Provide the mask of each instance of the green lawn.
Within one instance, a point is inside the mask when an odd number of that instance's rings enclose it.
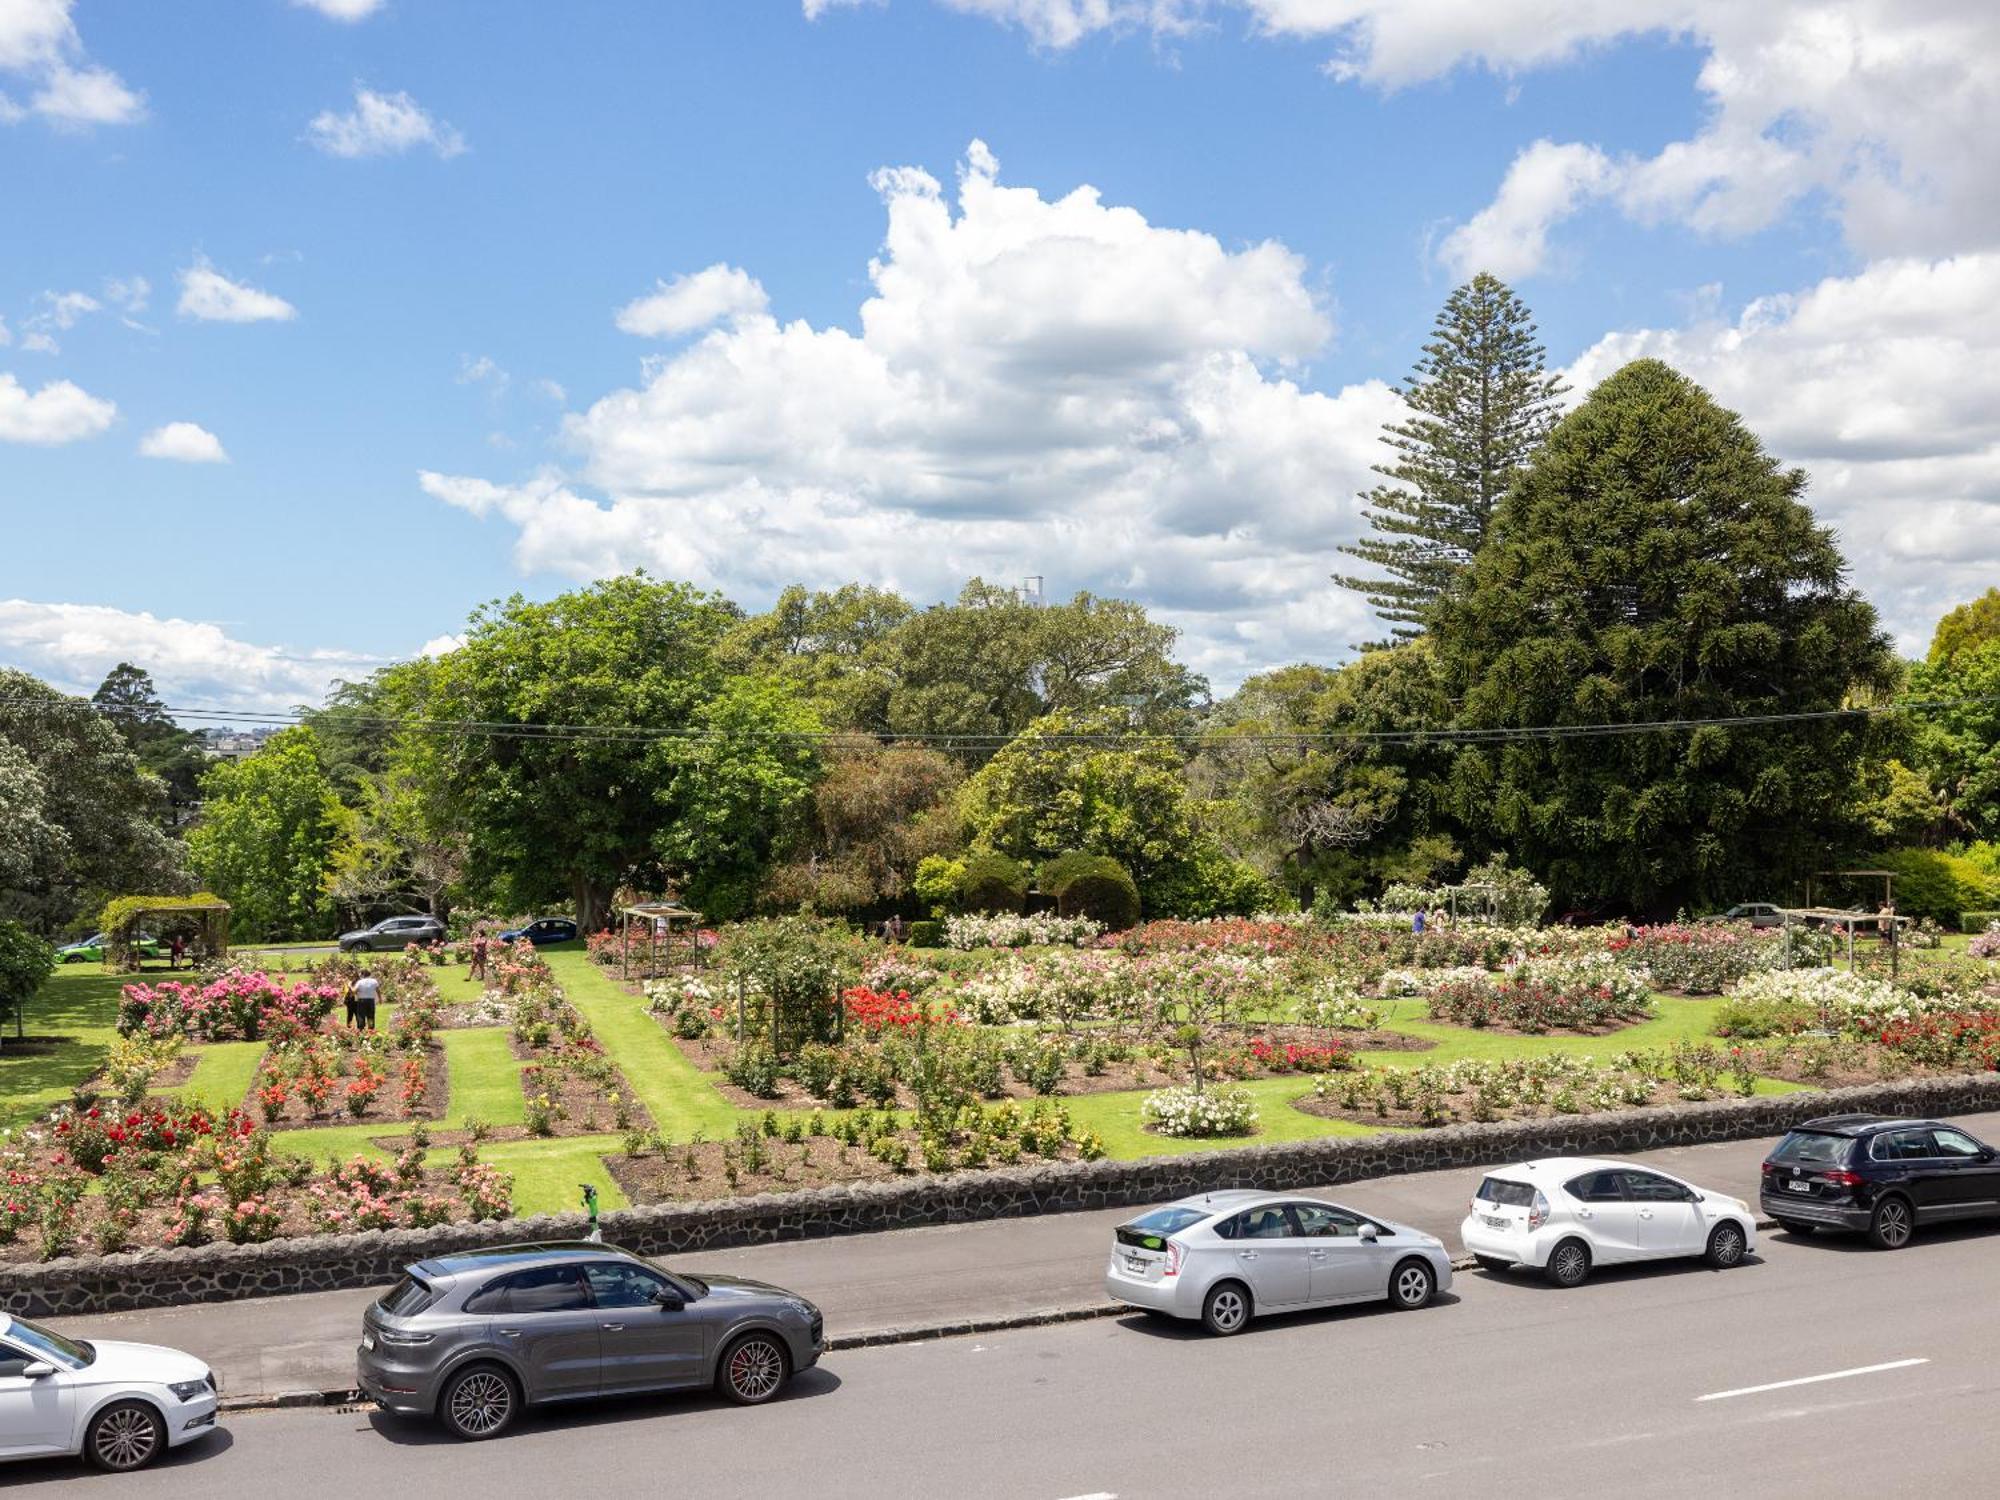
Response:
[[[238,1041],[205,1044],[191,1049],[196,1055],[195,1067],[187,1082],[171,1092],[190,1102],[199,1101],[218,1111],[242,1105],[268,1045],[265,1041]]]
[[[751,1117],[729,1105],[647,1011],[644,1001],[625,992],[579,947],[544,951],[566,996],[589,1020],[599,1041],[628,1079],[635,1094],[651,1115],[655,1128],[672,1140],[686,1140],[699,1130],[714,1139],[732,1134],[740,1118]]]
[[[449,1092],[444,1128],[461,1128],[474,1118],[494,1126],[523,1124],[525,1119],[524,1098],[520,1085],[521,1063],[512,1055],[510,1034],[505,1028],[483,1027],[437,1032],[445,1054]]]
[[[31,1046],[18,1046],[10,1034],[0,1039],[0,1129],[14,1129],[33,1122],[101,1068],[107,1048],[116,1036],[117,1001],[126,976],[105,973],[97,965],[66,965],[59,968],[27,1005],[25,1027]]]

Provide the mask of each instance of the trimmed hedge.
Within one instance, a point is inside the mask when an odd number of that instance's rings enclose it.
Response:
[[[1947,926],[1959,926],[1966,911],[1993,907],[2000,898],[2000,886],[1979,863],[1960,854],[1920,848],[1902,848],[1889,851],[1878,858],[1882,868],[1895,872],[1894,897],[1897,912],[1914,917],[1929,917]]]
[[[961,904],[964,910],[975,913],[993,912],[1018,914],[1024,907],[1029,883],[1026,872],[1020,864],[1005,855],[988,853],[973,855],[966,860],[959,890]]]
[[[1964,911],[1960,913],[1960,930],[1967,935],[1977,935],[1983,933],[1991,923],[2000,922],[2000,909],[1989,911]]]
[[[918,948],[940,948],[944,941],[944,924],[938,921],[926,919],[910,922],[908,930],[908,942],[910,946]]]
[[[1124,930],[1136,924],[1140,915],[1140,894],[1132,875],[1116,860],[1108,856],[1071,852],[1046,862],[1040,868],[1038,880],[1042,892],[1054,898],[1058,915],[1065,917],[1087,917],[1103,923],[1110,931]]]

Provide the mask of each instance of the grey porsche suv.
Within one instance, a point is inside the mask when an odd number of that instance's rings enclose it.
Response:
[[[521,1245],[449,1255],[411,1265],[397,1285],[367,1309],[357,1359],[358,1387],[384,1409],[404,1415],[434,1416],[461,1439],[489,1439],[508,1429],[525,1405],[652,1391],[709,1387],[739,1404],[758,1404],[775,1398],[791,1375],[816,1363],[823,1343],[823,1316],[811,1303],[779,1288],[741,1278],[670,1273],[644,1258],[609,1244],[577,1242]]]

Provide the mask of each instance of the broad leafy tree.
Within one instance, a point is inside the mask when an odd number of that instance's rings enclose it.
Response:
[[[313,730],[301,726],[271,736],[260,749],[238,761],[218,761],[203,778],[203,812],[188,837],[193,862],[205,886],[232,904],[231,933],[256,941],[328,937],[337,915],[328,888],[343,827],[343,810],[325,768]]]
[[[882,911],[904,904],[919,864],[926,856],[947,854],[956,848],[959,835],[950,805],[963,776],[952,758],[920,746],[883,746],[872,739],[856,736],[829,745],[826,773],[814,789],[808,814],[784,861],[771,871],[764,892],[765,903],[778,908],[809,906],[821,912],[860,913]]]
[[[1987,840],[2000,839],[2000,636],[1958,648],[1912,667],[1904,694],[1911,703],[1943,705],[1912,710],[1903,729],[1912,767],[1921,772],[1942,816],[1933,825],[1933,833]]]
[[[896,630],[915,613],[913,606],[894,592],[854,584],[816,593],[794,585],[783,591],[769,612],[749,617],[727,635],[720,650],[733,671],[778,675],[796,690],[828,727],[878,729],[887,724],[889,698],[895,682],[882,653]]]
[[[1545,368],[1545,354],[1527,307],[1504,283],[1484,271],[1451,293],[1402,392],[1408,416],[1385,427],[1384,439],[1394,451],[1394,461],[1376,467],[1384,481],[1363,495],[1371,534],[1341,549],[1376,571],[1372,576],[1336,575],[1335,582],[1362,593],[1399,640],[1421,632],[1433,607],[1479,552],[1501,498],[1554,426],[1564,388]]]
[[[145,769],[112,722],[84,700],[64,695],[28,674],[0,668],[0,919],[16,919],[38,933],[56,933],[97,909],[108,896],[134,890],[177,892],[188,889],[185,847],[162,830],[166,796],[161,781]]]
[[[1519,732],[1551,725],[1601,725],[1821,713],[1893,681],[1893,659],[1870,606],[1849,585],[1835,540],[1803,503],[1805,475],[1781,468],[1737,417],[1668,365],[1644,359],[1617,371],[1559,426],[1497,512],[1491,534],[1463,583],[1436,608],[1433,635],[1448,691],[1462,698],[1461,725],[1503,734],[1499,742],[1463,745],[1454,758],[1450,797],[1459,819],[1549,884],[1558,909],[1579,906],[1644,914],[1783,895],[1848,837],[1867,728],[1849,719],[1692,728],[1559,740]]]
[[[1944,668],[1960,653],[2000,640],[2000,585],[1989,589],[1978,598],[1948,611],[1940,620],[1935,630],[1927,661],[1932,668]]]

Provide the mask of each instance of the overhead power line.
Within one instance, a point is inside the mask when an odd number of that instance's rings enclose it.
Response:
[[[1037,735],[1037,742],[1049,746],[1163,744],[1190,747],[1262,746],[1303,748],[1341,744],[1473,744],[1600,739],[1697,730],[1763,728],[1924,713],[2000,703],[2000,694],[1831,709],[1704,718],[1487,727],[1438,726],[1379,731],[1236,731],[1225,725],[1173,730],[1096,731]],[[868,738],[886,746],[910,745],[957,749],[998,748],[1015,742],[1016,734],[915,731],[721,729],[702,726],[626,726],[457,719],[361,714],[338,709],[241,710],[201,705],[166,706],[164,711],[177,720],[256,727],[289,727],[315,719],[392,732],[579,743],[644,743],[760,740],[817,743]],[[0,706],[53,711],[47,699],[0,698]]]

